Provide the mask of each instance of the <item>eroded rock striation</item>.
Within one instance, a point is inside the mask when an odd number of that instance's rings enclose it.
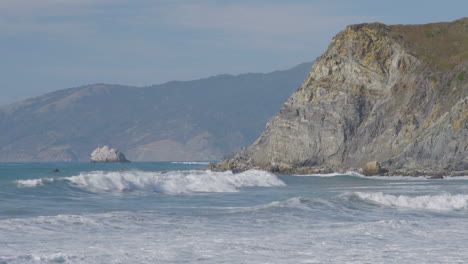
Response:
[[[94,150],[91,154],[91,160],[89,160],[93,163],[123,163],[130,162],[130,161],[126,159],[125,155],[116,149],[108,146],[106,146],[99,148],[99,147]]]
[[[335,171],[358,170],[371,161],[383,166],[378,170],[385,174],[414,175],[430,175],[439,173],[468,174],[468,17],[453,22],[418,25],[396,25],[390,26],[378,23],[351,25],[334,37],[326,52],[317,59],[306,79],[285,103],[277,115],[270,120],[261,136],[250,146],[242,150],[233,158],[212,166],[213,169],[230,169],[240,171],[255,168],[280,173],[322,173]]]

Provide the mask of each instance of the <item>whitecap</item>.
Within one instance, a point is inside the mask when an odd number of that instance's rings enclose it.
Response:
[[[294,197],[289,199],[280,201],[274,201],[269,203],[256,206],[246,207],[233,207],[228,209],[232,213],[246,212],[261,211],[265,211],[279,209],[292,209],[304,211],[310,211],[312,210],[310,206],[314,201],[310,199],[301,197]]]
[[[20,180],[15,181],[18,187],[23,187],[27,188],[40,186],[47,182],[51,182],[55,179],[49,178],[44,178],[40,179],[36,179]]]
[[[192,171],[172,171],[164,173],[158,172],[131,171],[117,172],[93,171],[95,172],[84,172],[79,175],[65,178],[76,186],[90,190],[95,190],[117,192],[134,191],[154,192],[168,194],[179,194],[199,192],[236,192],[243,187],[261,187],[286,186],[283,182],[273,174],[264,171],[250,170],[236,175],[229,171],[225,172],[201,171],[190,170]]]
[[[347,197],[357,196],[360,199],[372,202],[381,205],[417,209],[442,210],[457,210],[468,209],[468,195],[457,194],[455,195],[449,194],[431,195],[415,196],[415,197],[404,195],[397,195],[385,194],[381,192],[355,192]]]

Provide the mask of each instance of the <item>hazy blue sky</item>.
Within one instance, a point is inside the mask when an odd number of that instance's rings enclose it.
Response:
[[[408,24],[451,21],[468,15],[468,0],[423,0],[419,1],[405,0],[380,1],[372,0],[319,0],[315,1],[295,0],[239,0],[235,1],[191,0],[0,0],[0,105],[55,90],[100,82],[142,86],[174,80],[189,80],[224,73],[265,72],[288,68],[305,61],[312,61],[324,51],[331,38],[348,24],[378,21],[389,24]]]

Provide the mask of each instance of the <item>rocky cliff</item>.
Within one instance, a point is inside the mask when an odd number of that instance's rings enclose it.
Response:
[[[281,108],[278,114],[269,121],[262,135],[250,146],[242,150],[234,158],[212,167],[218,169],[242,170],[256,168],[283,173],[307,173],[356,170],[369,162],[377,161],[388,174],[429,174],[468,170],[468,17],[453,22],[418,25],[396,25],[390,26],[378,23],[351,25],[334,37],[326,52],[317,59],[306,79]]]

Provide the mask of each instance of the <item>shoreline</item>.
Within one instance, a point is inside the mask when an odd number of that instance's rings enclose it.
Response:
[[[287,168],[271,168],[267,169],[259,167],[249,167],[237,168],[226,163],[222,162],[217,164],[213,163],[209,163],[207,167],[209,170],[216,171],[231,171],[235,174],[251,169],[267,171],[276,175],[315,175],[338,174],[357,173],[365,177],[379,176],[390,177],[427,177],[431,179],[442,179],[445,177],[451,177],[468,176],[468,170],[450,171],[423,169],[410,169],[390,170],[383,168],[381,173],[370,175],[365,175],[362,171],[362,169],[351,168],[345,169],[336,169],[321,167],[309,167]]]

